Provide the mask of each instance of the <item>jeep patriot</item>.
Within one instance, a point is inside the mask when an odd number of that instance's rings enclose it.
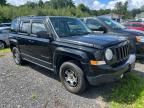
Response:
[[[86,88],[88,84],[93,85],[98,85],[103,83],[110,82],[118,80],[123,77],[125,73],[129,72],[133,70],[135,65],[135,54],[131,52],[130,42],[124,37],[119,37],[112,35],[107,35],[106,37],[103,35],[99,35],[93,34],[83,22],[76,18],[57,16],[23,16],[25,17],[20,17],[13,20],[11,27],[11,32],[9,36],[10,44],[11,52],[12,50],[14,60],[16,64],[20,65],[27,61],[35,64],[45,68],[56,74],[58,74],[62,83],[67,90],[73,93],[79,93],[83,92]]]

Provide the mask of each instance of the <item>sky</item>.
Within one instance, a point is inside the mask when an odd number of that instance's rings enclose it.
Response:
[[[123,3],[127,1],[128,1],[128,9],[131,10],[135,8],[137,8],[135,9],[139,8],[144,5],[144,0],[73,0],[76,5],[80,4],[81,3],[85,4],[87,6],[91,9],[95,10],[104,9],[113,9],[115,5],[117,2],[121,2]],[[7,0],[7,2],[12,4],[14,5],[18,5],[16,6],[22,5],[28,1],[39,1],[37,0]],[[45,1],[49,1],[47,0],[42,0]]]

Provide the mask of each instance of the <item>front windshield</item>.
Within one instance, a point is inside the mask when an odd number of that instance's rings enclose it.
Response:
[[[51,17],[50,19],[55,30],[60,37],[76,36],[81,35],[88,34],[92,31],[88,29],[85,24],[78,19],[74,18],[65,18],[61,17],[63,18],[55,17]]]
[[[126,27],[119,23],[115,21],[108,18],[99,18],[99,20],[100,20],[106,24],[108,26],[113,29],[122,29],[126,28]]]

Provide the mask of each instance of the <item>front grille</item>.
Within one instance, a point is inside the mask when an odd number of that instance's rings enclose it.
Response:
[[[130,51],[130,46],[129,42],[126,42],[122,43],[113,47],[111,47],[111,49],[113,52],[114,56],[112,60],[111,61],[107,61],[107,63],[113,67],[119,66],[120,65],[126,62],[126,61],[129,57]]]
[[[117,62],[123,61],[124,60],[128,58],[129,54],[129,44],[126,44],[126,45],[116,48],[113,49],[114,54],[116,57]]]

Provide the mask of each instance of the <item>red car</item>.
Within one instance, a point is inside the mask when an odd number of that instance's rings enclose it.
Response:
[[[143,24],[139,22],[128,22],[124,24],[127,28],[131,29],[144,31],[144,24]]]

